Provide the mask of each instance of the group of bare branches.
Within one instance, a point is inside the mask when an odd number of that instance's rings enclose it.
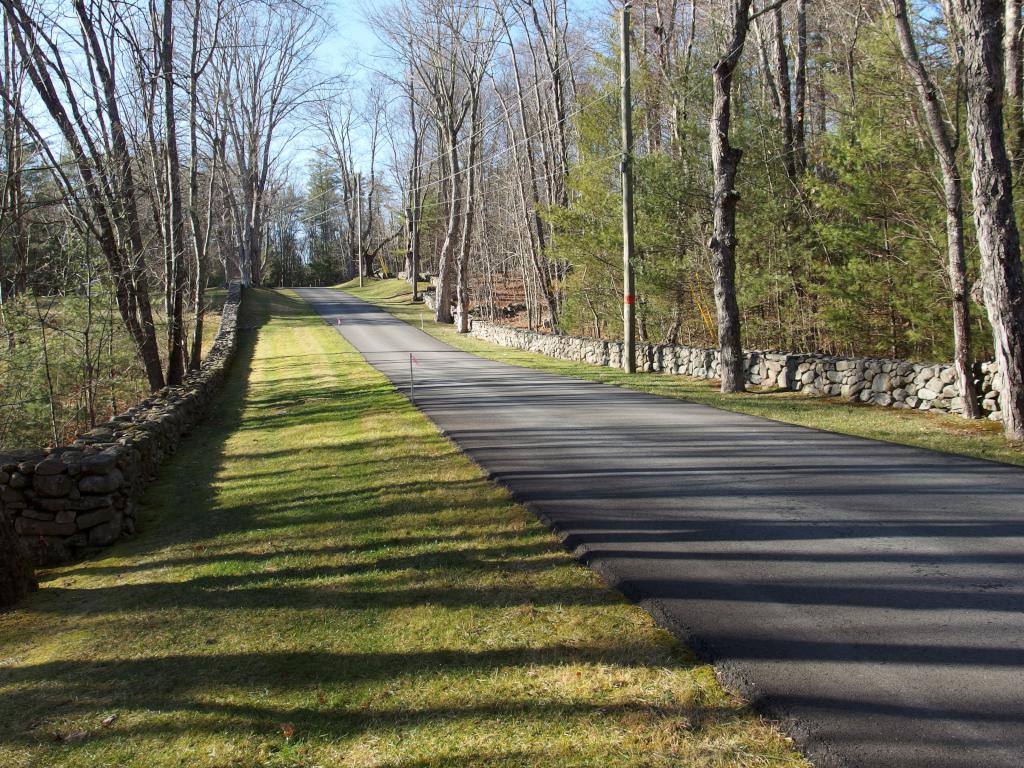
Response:
[[[922,296],[943,295],[944,334],[958,366],[965,416],[978,417],[976,346],[996,357],[1004,376],[1002,416],[1009,436],[1024,438],[1024,300],[1013,186],[1022,144],[1021,8],[1016,0],[958,0],[909,9],[903,0],[845,0],[827,6],[808,0],[634,0],[636,155],[652,162],[663,156],[671,173],[640,184],[640,207],[665,203],[653,214],[639,214],[640,266],[650,287],[637,308],[644,341],[710,334],[723,353],[723,390],[744,388],[742,341],[751,332],[763,344],[768,327],[784,330],[790,343],[829,349],[828,313],[811,285],[827,269],[844,278],[828,242],[829,213],[820,206],[819,183],[837,184],[826,155],[843,129],[876,95],[864,89],[861,69],[872,55],[894,62],[897,69],[885,85],[904,105],[890,129],[921,149],[914,169],[935,180],[929,210],[898,209],[873,265],[876,275],[907,268],[893,242],[909,242],[933,260],[925,288],[885,277],[891,299],[874,324],[886,330],[891,355],[905,348],[899,341],[937,332],[904,306]],[[394,159],[391,186],[395,219],[403,223],[405,270],[431,269],[437,285],[436,319],[467,331],[469,313],[495,315],[513,282],[530,325],[577,331],[588,312],[596,334],[616,327],[615,231],[616,183],[614,29],[622,3],[610,2],[606,19],[585,30],[564,0],[399,0],[369,16],[390,54],[386,85],[394,95],[386,120]],[[810,247],[821,255],[800,261]]]
[[[479,279],[482,269],[503,274],[513,271],[518,260],[525,259],[524,280],[540,303],[549,323],[557,324],[559,263],[548,251],[549,228],[539,214],[545,206],[567,204],[572,144],[571,112],[576,100],[574,76],[583,57],[571,38],[569,10],[564,0],[504,0],[492,4],[465,0],[402,0],[371,14],[371,23],[380,33],[401,76],[391,75],[388,83],[399,96],[403,109],[392,117],[392,140],[399,169],[393,184],[403,200],[406,272],[415,273],[414,257],[427,245],[423,264],[436,262],[437,284],[436,320],[455,324],[462,333],[468,331],[471,306],[481,304],[480,290],[487,293],[490,287]]]
[[[0,307],[29,292],[49,296],[82,290],[80,286],[58,284],[42,266],[75,256],[48,238],[54,220],[73,223],[80,246],[101,253],[118,314],[134,345],[151,390],[177,383],[201,362],[206,289],[213,276],[259,284],[266,260],[265,225],[274,176],[293,116],[309,101],[317,85],[309,64],[327,29],[317,4],[243,0],[3,0],[4,68],[0,85],[4,117],[2,235],[15,257],[0,259]],[[37,204],[41,188],[24,171],[29,166],[47,171],[50,195],[47,206]]]
[[[112,300],[152,389],[178,380],[200,361],[206,286],[233,277],[250,284],[330,283],[360,274],[431,273],[436,284],[436,319],[468,331],[471,316],[514,316],[529,327],[615,336],[621,323],[619,163],[625,151],[637,175],[637,327],[642,341],[717,345],[722,350],[724,390],[743,389],[743,344],[864,354],[953,354],[967,416],[977,416],[976,360],[993,353],[1002,370],[1002,414],[1009,436],[1024,437],[1024,301],[1014,185],[1024,163],[1024,83],[1019,0],[941,0],[911,7],[897,0],[633,0],[635,145],[619,146],[616,32],[621,2],[586,17],[566,0],[399,0],[370,6],[365,21],[386,51],[369,68],[341,83],[318,75],[315,60],[328,35],[327,6],[293,0],[0,0],[3,10],[3,156],[0,227],[0,316],[18,296],[59,293],[60,261],[99,253]],[[297,135],[316,138],[305,186],[288,168]]]

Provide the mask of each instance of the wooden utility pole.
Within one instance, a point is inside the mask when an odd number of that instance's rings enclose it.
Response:
[[[409,209],[410,261],[410,279],[412,291],[411,301],[415,303],[419,300],[418,287],[418,215],[419,211],[418,200],[418,188],[420,155],[419,151],[420,141],[415,108],[415,82],[413,70],[410,66],[408,83],[410,124],[413,136],[413,153],[409,176],[409,193],[411,201]],[[411,48],[415,46],[415,41],[410,41]]]
[[[621,114],[622,148],[621,168],[623,215],[623,266],[624,270],[623,293],[623,370],[628,373],[636,372],[635,332],[635,292],[633,266],[634,236],[634,223],[632,177],[632,150],[633,146],[630,81],[630,18],[631,0],[626,0],[623,5],[621,27]]]
[[[416,194],[414,191],[413,196],[413,201],[411,225],[411,273],[410,277],[412,286],[412,302],[416,302],[419,300],[418,287],[418,272],[419,268],[418,249],[418,226],[416,204],[417,206]]]
[[[359,287],[364,287],[364,274],[365,264],[363,256],[362,234],[361,213],[361,174],[356,172],[356,203],[357,207],[356,216],[357,238],[357,253],[358,265]]]

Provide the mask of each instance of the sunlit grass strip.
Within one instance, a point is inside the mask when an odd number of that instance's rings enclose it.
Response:
[[[603,588],[594,573],[574,562],[532,516],[491,483],[331,329],[291,295],[249,291],[240,327],[263,326],[244,333],[222,409],[188,441],[149,494],[139,537],[90,561],[45,573],[43,590],[15,612],[0,616],[0,765],[7,766],[608,766],[804,766],[784,738],[720,688],[710,667],[698,662],[639,610]]]
[[[968,421],[954,415],[902,410],[852,403],[836,398],[816,398],[798,392],[762,391],[725,395],[718,391],[718,382],[658,374],[626,374],[616,369],[555,359],[532,353],[502,347],[468,336],[457,334],[452,326],[433,323],[430,311],[420,304],[410,305],[408,286],[403,280],[370,281],[362,290],[352,284],[341,286],[346,290],[378,305],[397,317],[460,349],[494,360],[704,404],[728,410],[824,430],[1024,466],[1024,446],[1008,443],[1002,433],[1001,425],[990,421]]]

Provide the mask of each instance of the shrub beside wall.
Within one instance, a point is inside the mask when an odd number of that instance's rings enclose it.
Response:
[[[0,452],[0,513],[8,516],[39,566],[69,559],[85,548],[109,545],[122,535],[134,533],[136,523],[135,504],[144,486],[211,404],[227,373],[237,342],[237,316],[241,298],[241,283],[230,284],[218,334],[199,371],[189,374],[181,385],[163,389],[108,422],[80,436],[70,446]]]
[[[964,409],[953,364],[924,364],[891,359],[847,358],[815,354],[795,354],[767,351],[748,351],[745,355],[746,380],[750,385],[774,387],[820,396],[833,396],[880,406],[957,413]],[[550,357],[613,367],[621,367],[622,342],[547,334],[475,320],[471,332],[473,336],[499,345],[546,355]],[[671,345],[637,345],[637,366],[640,370],[709,379],[720,379],[718,350]],[[983,363],[978,368],[977,379],[983,409],[993,421],[1001,419],[996,363]]]

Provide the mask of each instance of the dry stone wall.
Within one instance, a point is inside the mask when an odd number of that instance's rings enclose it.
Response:
[[[852,401],[887,407],[956,413],[963,411],[963,404],[955,368],[952,364],[924,364],[892,359],[848,358],[814,354],[798,354],[770,351],[749,351],[744,354],[747,384],[804,392],[810,395],[839,397]],[[501,345],[563,359],[613,367],[622,366],[622,344],[614,341],[546,334],[475,320],[471,333],[478,338]],[[671,345],[637,345],[637,367],[647,372],[659,372],[705,379],[720,379],[719,350]],[[993,420],[1001,419],[996,363],[983,363],[977,368],[976,375],[983,410]]]
[[[236,346],[238,312],[241,300],[241,284],[230,284],[218,334],[199,371],[189,374],[181,385],[163,389],[108,422],[78,437],[71,445],[41,450],[0,451],[0,514],[8,515],[39,566],[69,559],[85,548],[109,545],[122,535],[134,533],[136,522],[135,503],[144,486],[206,410],[224,381]]]

